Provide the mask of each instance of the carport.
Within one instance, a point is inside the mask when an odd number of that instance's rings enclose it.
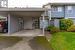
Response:
[[[46,16],[45,10],[47,9],[43,8],[0,8],[0,13],[1,11],[0,15],[1,14],[7,15],[6,16],[8,19],[8,31],[7,35],[15,34],[13,35],[17,34],[21,35],[22,32],[22,36],[24,32],[24,36],[26,33],[30,33],[30,34],[33,33],[37,35],[39,33],[40,35],[40,32],[43,36],[45,32],[44,31],[44,25],[45,21],[44,23],[45,19],[45,14]],[[3,13],[2,14],[2,12],[3,12]],[[28,35],[28,34],[27,34],[27,35]]]
[[[26,31],[25,30],[29,31],[27,33],[30,33],[30,31],[35,33],[35,31],[34,30],[42,30],[40,31],[41,34],[44,35],[44,27],[43,26],[42,27],[40,26],[40,20],[43,21],[44,24],[44,20],[46,19],[44,18],[45,16],[44,16],[45,13],[44,13],[46,9],[43,8],[2,8],[2,9],[0,9],[0,11],[4,11],[4,12],[7,12],[7,15],[8,15],[8,35],[14,34],[15,35],[17,33],[18,34],[18,33],[21,34],[22,33],[23,34],[23,32],[25,33]],[[39,33],[38,31],[36,31],[37,33]],[[22,31],[24,31],[22,32]],[[42,25],[43,25],[43,24]],[[15,33],[15,34],[14,33]]]

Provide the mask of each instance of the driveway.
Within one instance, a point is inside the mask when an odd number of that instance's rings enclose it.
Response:
[[[0,40],[0,50],[50,50],[50,49],[47,49],[45,48],[45,45],[42,46],[42,45],[39,44],[36,42],[36,38],[35,37],[20,37],[20,38],[19,37],[3,37],[2,39],[4,40]],[[44,47],[43,47],[44,46]]]
[[[42,32],[42,30],[38,29],[34,29],[36,30],[23,30],[15,33],[7,34],[8,33],[4,34],[0,34],[0,36],[13,36],[24,37],[22,36],[26,37],[28,37],[32,36],[30,37],[39,36],[44,36]]]

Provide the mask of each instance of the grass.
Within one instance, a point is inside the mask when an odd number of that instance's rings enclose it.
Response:
[[[75,50],[75,32],[58,32],[60,33],[56,33],[52,35],[52,39],[48,42],[50,42],[53,49],[54,50]]]
[[[16,43],[21,40],[23,39],[19,37],[16,37],[12,36],[12,37],[0,36],[0,41],[10,41],[14,43]]]
[[[37,36],[36,38],[35,36],[35,41],[39,44],[45,48],[47,49],[45,50],[51,50],[50,44],[46,38],[45,36]]]

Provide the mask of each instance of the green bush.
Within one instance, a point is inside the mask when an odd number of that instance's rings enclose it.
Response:
[[[65,30],[66,31],[72,24],[73,26],[73,21],[70,19],[61,19],[60,22],[60,28],[61,30]]]
[[[48,26],[47,28],[47,32],[48,31],[51,33],[55,33],[60,31],[59,28],[58,28],[54,26]]]
[[[47,31],[49,31],[55,26],[48,26],[47,29]]]
[[[70,32],[75,32],[75,25],[73,25],[66,30]]]

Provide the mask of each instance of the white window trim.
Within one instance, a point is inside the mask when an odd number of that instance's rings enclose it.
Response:
[[[62,12],[62,7],[58,7],[58,12]]]
[[[67,6],[67,10],[72,10],[72,6]]]

